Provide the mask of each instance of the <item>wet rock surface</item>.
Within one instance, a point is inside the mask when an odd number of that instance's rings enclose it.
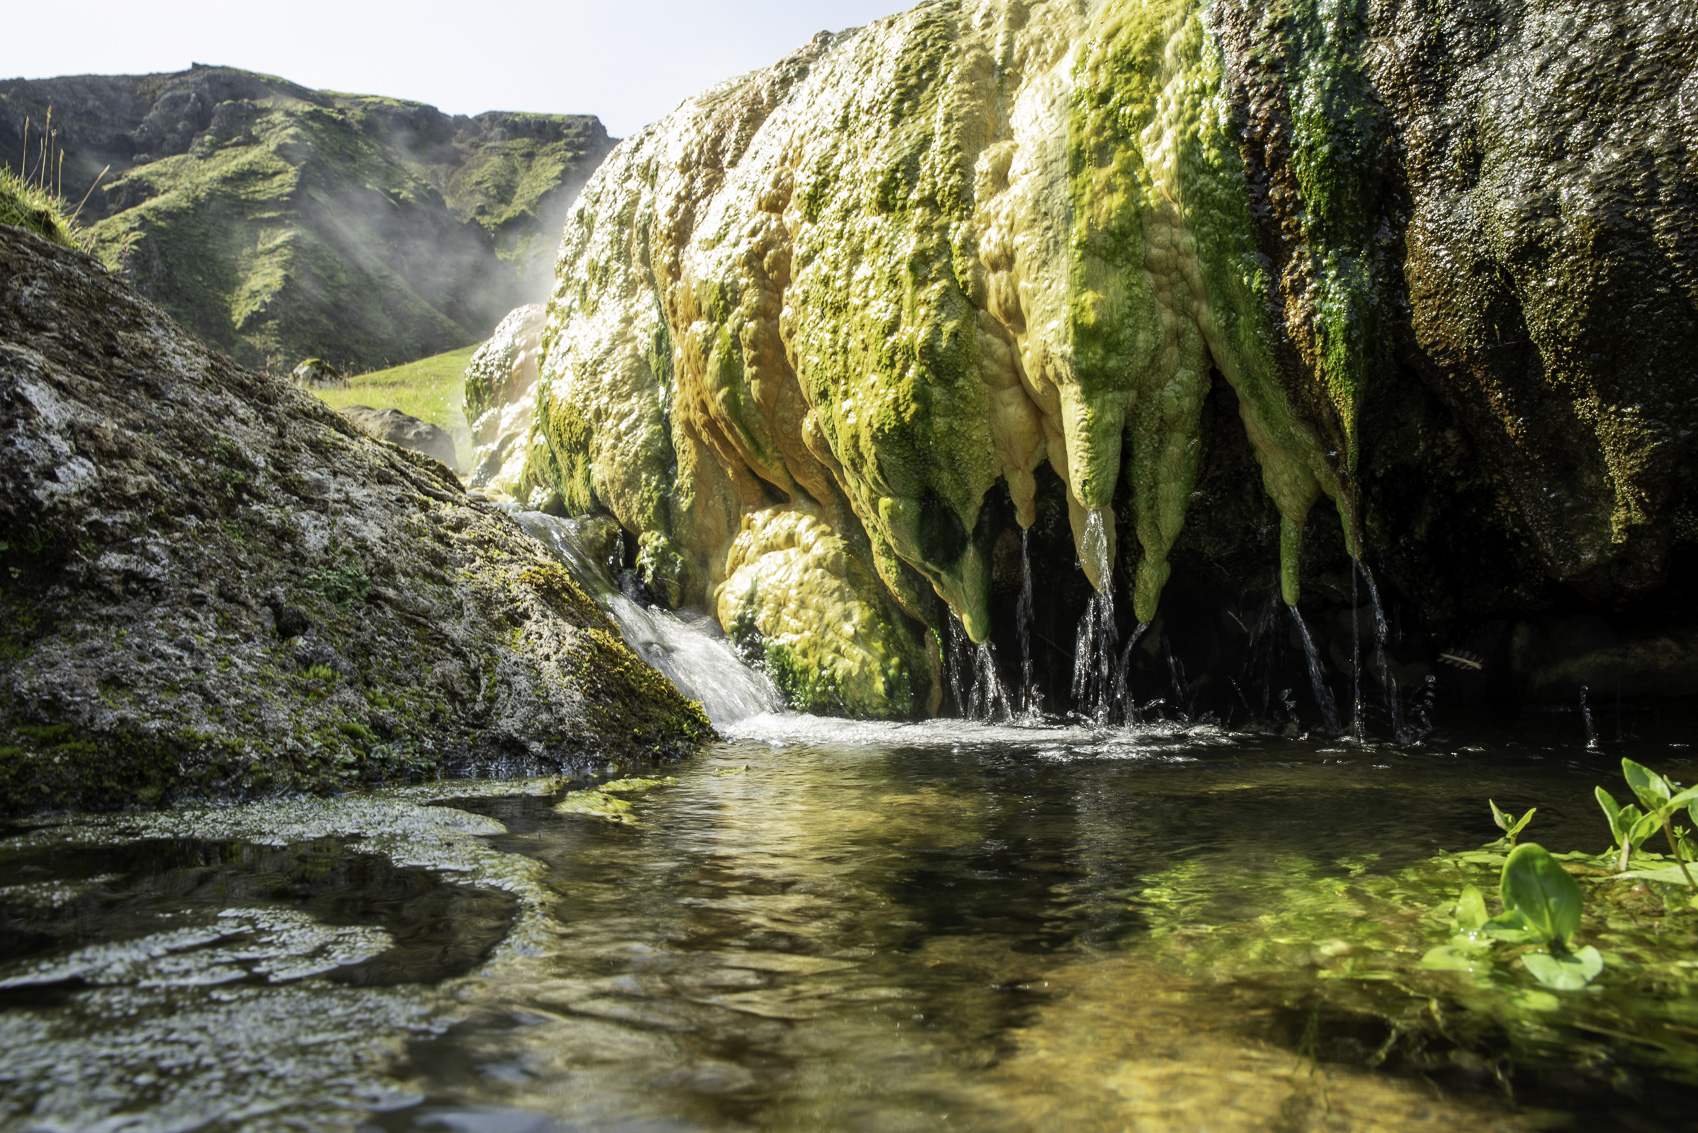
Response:
[[[0,811],[153,803],[186,795],[236,795],[461,773],[560,767],[629,754],[680,751],[711,732],[699,710],[625,648],[615,629],[545,551],[498,510],[471,501],[439,462],[372,441],[309,394],[216,355],[93,261],[16,229],[0,228],[0,473],[8,488],[0,510]]]

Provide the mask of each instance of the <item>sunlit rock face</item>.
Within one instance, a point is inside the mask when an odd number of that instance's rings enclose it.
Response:
[[[1669,4],[1652,20],[1600,3],[1297,3],[1272,9],[1221,0],[1106,0],[1096,3],[939,2],[810,44],[776,65],[713,88],[616,149],[567,218],[519,493],[557,493],[569,511],[609,510],[639,538],[639,567],[673,601],[708,605],[756,635],[877,636],[881,647],[839,654],[841,687],[891,689],[838,710],[903,715],[936,703],[936,631],[953,611],[974,641],[992,632],[990,553],[1004,523],[1034,524],[1045,465],[1059,479],[1081,566],[1094,586],[1125,588],[1138,621],[1155,618],[1176,542],[1197,503],[1205,400],[1224,381],[1278,528],[1267,565],[1288,604],[1301,596],[1305,523],[1323,498],[1349,555],[1398,552],[1403,512],[1378,508],[1375,475],[1407,477],[1395,428],[1370,410],[1422,382],[1461,426],[1507,505],[1506,537],[1532,543],[1543,572],[1609,598],[1658,586],[1691,489],[1698,410],[1691,373],[1698,255],[1686,152],[1696,137],[1693,18]],[[804,593],[780,612],[750,581],[771,576]]]
[[[524,464],[517,446],[526,439],[535,405],[535,385],[539,374],[540,338],[545,313],[542,304],[526,304],[511,311],[497,327],[493,335],[472,355],[465,374],[464,411],[471,428],[474,453],[470,482],[473,487],[490,487],[511,493]]]

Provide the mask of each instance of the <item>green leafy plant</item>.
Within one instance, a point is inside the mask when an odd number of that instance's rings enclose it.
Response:
[[[1490,964],[1493,944],[1541,946],[1544,950],[1521,953],[1521,963],[1542,985],[1557,990],[1580,990],[1603,972],[1604,959],[1594,946],[1574,949],[1573,942],[1581,922],[1583,899],[1578,883],[1540,844],[1529,843],[1514,848],[1502,865],[1499,890],[1504,912],[1489,917],[1484,895],[1476,885],[1465,886],[1456,902],[1454,918],[1458,934],[1450,944],[1431,949],[1422,959],[1423,968],[1475,972]]]
[[[1543,985],[1558,990],[1579,990],[1602,972],[1603,960],[1596,948],[1589,945],[1575,952],[1571,945],[1580,925],[1583,901],[1579,887],[1572,876],[1540,845],[1531,842],[1515,849],[1506,861],[1501,875],[1500,894],[1506,913],[1518,916],[1528,931],[1547,951],[1522,955],[1522,963]]]
[[[1618,849],[1618,870],[1625,873],[1629,868],[1634,847],[1641,847],[1660,827],[1656,814],[1647,814],[1636,804],[1619,805],[1609,792],[1600,786],[1595,788],[1595,796],[1605,814]]]
[[[1505,832],[1504,840],[1510,848],[1515,848],[1517,835],[1528,825],[1536,812],[1537,808],[1530,808],[1518,819],[1498,807],[1494,800],[1488,799],[1495,824]]]
[[[323,597],[339,609],[344,608],[354,601],[365,598],[370,589],[370,578],[358,563],[349,562],[311,571],[304,578],[305,588]]]
[[[1682,875],[1693,890],[1698,892],[1698,882],[1694,882],[1681,848],[1681,842],[1670,822],[1674,815],[1684,808],[1698,823],[1698,786],[1677,790],[1674,785],[1652,770],[1628,758],[1623,758],[1622,766],[1625,779],[1644,808],[1645,821],[1655,821],[1652,829],[1661,828]],[[1638,833],[1642,823],[1636,823],[1631,833]]]

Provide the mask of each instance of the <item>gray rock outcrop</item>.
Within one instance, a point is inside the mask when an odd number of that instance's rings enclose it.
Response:
[[[339,368],[322,359],[314,357],[303,360],[290,373],[290,380],[299,387],[311,389],[334,388],[346,388],[349,384],[345,375]]]
[[[359,404],[342,407],[339,412],[368,436],[415,451],[439,461],[450,470],[458,470],[458,459],[452,435],[438,426],[392,408],[379,409]]]
[[[712,732],[704,715],[624,645],[614,627],[547,552],[498,509],[473,502],[438,462],[371,440],[310,394],[216,354],[86,255],[63,249],[20,229],[0,226],[0,496],[0,813],[349,786],[453,773],[520,773],[685,750]]]

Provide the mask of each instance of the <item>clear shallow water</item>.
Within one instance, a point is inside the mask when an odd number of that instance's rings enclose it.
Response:
[[[948,720],[906,727],[757,715],[697,760],[659,770],[678,782],[632,798],[636,827],[555,813],[560,782],[457,783],[351,798],[60,820],[0,841],[0,1128],[17,1129],[689,1130],[694,1129],[1135,1129],[1667,1127],[1698,1095],[1624,1042],[1543,1022],[1554,1063],[1521,1065],[1477,1046],[1371,1065],[1395,1028],[1360,1009],[1362,989],[1421,1015],[1455,1007],[1384,981],[1336,991],[1321,942],[1273,979],[1237,979],[1172,947],[1176,929],[1199,940],[1282,913],[1268,878],[1386,873],[1443,849],[1472,849],[1495,836],[1484,800],[1540,809],[1530,833],[1552,848],[1600,849],[1607,835],[1589,794],[1626,750],[1680,777],[1688,751],[1657,738],[1594,754],[1565,727],[1462,747],[1354,749],[1181,729],[1087,730],[1000,728]]]

